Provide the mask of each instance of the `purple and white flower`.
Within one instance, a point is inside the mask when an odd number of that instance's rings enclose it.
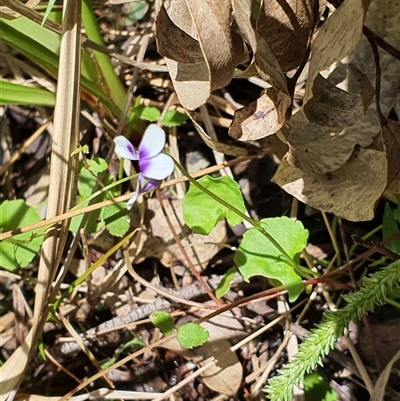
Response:
[[[146,130],[139,145],[137,151],[133,146],[128,139],[123,136],[114,137],[115,149],[116,154],[121,158],[138,161],[140,172],[138,179],[136,192],[126,204],[130,210],[140,194],[154,190],[160,185],[162,180],[169,176],[174,171],[174,163],[171,157],[165,154],[161,153],[164,147],[166,139],[164,130],[155,124],[150,124]]]

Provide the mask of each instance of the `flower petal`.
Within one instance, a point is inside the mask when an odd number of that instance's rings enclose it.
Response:
[[[127,209],[130,210],[136,201],[139,195],[139,191],[136,191],[135,193],[129,200],[126,204]]]
[[[140,159],[148,159],[153,157],[157,155],[161,152],[164,147],[165,143],[165,134],[164,130],[155,124],[150,124],[147,128],[139,145],[139,151]]]
[[[123,136],[118,136],[114,138],[114,142],[116,146],[115,149],[115,153],[121,158],[123,158],[131,160],[137,160],[139,159],[139,155],[129,140]]]
[[[127,209],[130,210],[136,201],[138,197],[140,194],[140,189],[142,185],[142,182],[143,178],[141,174],[139,174],[137,182],[136,191],[135,193],[129,200],[126,204]]]
[[[161,180],[149,179],[144,185],[140,192],[143,193],[152,191],[156,189],[161,184]]]
[[[158,154],[158,155],[149,159],[140,159],[139,162],[140,171],[143,176],[149,179],[159,180],[163,180],[173,172],[174,168],[174,163],[171,157],[165,154]]]

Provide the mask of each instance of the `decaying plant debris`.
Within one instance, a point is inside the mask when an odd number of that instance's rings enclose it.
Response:
[[[377,310],[371,321],[362,316],[386,300],[392,287],[398,286],[398,252],[375,234],[384,214],[379,203],[384,194],[393,200],[398,192],[400,139],[400,42],[399,5],[397,0],[294,1],[210,0],[171,0],[164,3],[110,1],[105,4],[83,2],[83,22],[76,2],[64,1],[61,25],[49,18],[44,24],[50,35],[62,33],[60,59],[55,63],[25,52],[23,46],[11,36],[20,16],[40,24],[39,1],[4,0],[0,13],[2,27],[9,29],[1,38],[0,92],[12,89],[4,83],[49,91],[37,106],[1,101],[1,201],[20,198],[36,208],[44,221],[34,224],[36,229],[54,224],[47,234],[39,255],[26,267],[12,271],[0,270],[0,400],[70,399],[80,401],[88,399],[265,400],[263,389],[274,376],[267,396],[276,401],[290,398],[294,383],[298,399],[310,397],[310,388],[303,389],[302,377],[280,379],[278,369],[291,361],[280,373],[313,371],[318,356],[325,356],[351,320],[363,319],[360,325],[353,325],[317,371],[342,400],[373,399],[397,399],[400,389],[390,372],[398,365],[398,344],[383,344],[380,334],[398,330],[398,301]],[[220,300],[214,295],[234,263],[234,254],[249,227],[246,222],[232,228],[223,218],[208,236],[190,231],[183,218],[182,201],[187,191],[187,179],[177,171],[152,197],[140,198],[126,218],[128,234],[120,235],[107,229],[108,219],[100,211],[131,196],[127,181],[118,188],[122,195],[85,203],[81,211],[70,210],[83,191],[78,180],[79,161],[87,168],[91,159],[107,160],[106,170],[95,171],[96,191],[120,174],[131,175],[135,167],[126,162],[121,170],[112,148],[112,137],[130,132],[129,118],[136,119],[130,138],[136,147],[149,119],[145,112],[158,113],[160,122],[169,110],[184,113],[190,118],[168,128],[168,152],[196,178],[208,174],[233,176],[242,188],[247,214],[255,219],[289,215],[303,221],[310,234],[308,247],[302,252],[302,263],[317,273],[302,280],[306,290],[294,304],[287,303],[287,289],[264,277],[246,283],[238,272],[231,275],[226,294]],[[201,322],[211,335],[204,345],[191,349],[183,348],[174,335],[165,337],[152,324],[152,313],[163,310],[171,314],[177,327],[189,322]],[[337,315],[331,313],[315,331],[325,309],[335,310],[342,293],[353,292],[354,305],[362,297],[363,309],[343,307]],[[380,272],[362,284],[370,262],[387,266],[387,274]],[[88,23],[91,6],[97,12],[90,17],[100,25],[102,38],[93,39]],[[316,342],[319,354],[308,356],[308,348],[301,348],[296,361],[299,341]],[[111,59],[117,75],[104,68],[101,58]],[[12,239],[16,232],[1,230],[0,241]],[[74,217],[78,230],[68,231],[69,220]],[[373,290],[376,277],[381,280],[380,291]],[[91,216],[93,230],[88,230],[85,220]],[[353,246],[352,234],[365,251]],[[18,227],[19,232],[27,232],[34,227]],[[94,76],[87,57],[96,65]],[[87,146],[88,155],[77,147]],[[388,258],[383,263],[375,253]],[[353,348],[358,341],[360,356]],[[273,394],[286,386],[285,393]]]

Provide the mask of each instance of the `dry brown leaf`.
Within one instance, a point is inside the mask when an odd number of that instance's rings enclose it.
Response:
[[[229,135],[238,140],[245,141],[257,140],[273,134],[280,130],[285,120],[287,111],[291,104],[291,98],[287,95],[272,88],[267,88],[258,99],[247,106],[235,111],[234,119],[229,130]]]
[[[357,125],[353,127],[343,128],[337,128],[323,127],[308,121],[302,109],[292,116],[291,120],[283,126],[282,132],[289,145],[290,151],[287,157],[288,162],[292,165],[302,170],[306,173],[316,173],[321,174],[334,171],[343,166],[351,156],[356,145],[366,147],[370,145],[379,133],[379,122],[375,110],[371,107],[367,113],[368,118],[366,118]]]
[[[387,160],[387,185],[390,185],[394,180],[398,178],[400,171],[400,161],[399,157],[400,153],[400,123],[392,120],[387,120],[383,126],[381,132],[383,142],[386,154]]]
[[[355,67],[353,66],[352,70],[356,76],[356,79],[359,84],[359,93],[355,94],[347,92],[337,87],[318,74],[315,80],[312,88],[313,96],[304,106],[304,113],[309,121],[325,127],[348,127],[356,125],[363,119],[370,104],[375,94],[373,86],[365,75]]]
[[[158,200],[153,198],[147,199],[147,208],[145,218],[145,225],[150,228],[142,249],[135,260],[135,264],[148,257],[152,257],[159,258],[164,265],[170,266],[178,262],[182,265],[188,268],[188,264],[174,238],[164,216]],[[193,234],[184,223],[181,204],[181,200],[165,200],[164,205],[167,213],[174,227],[184,246],[187,253],[194,264],[200,270],[204,269],[207,265],[209,261],[220,249],[222,244],[226,239],[226,230],[225,221],[220,221],[207,237],[199,234]]]
[[[202,375],[203,380],[208,387],[217,392],[231,396],[235,396],[240,387],[243,376],[243,368],[235,352],[231,351],[231,345],[228,339],[234,337],[243,336],[243,330],[240,324],[233,316],[231,312],[224,313],[200,325],[210,332],[210,337],[204,345],[190,350],[182,348],[175,337],[162,345],[164,347],[174,351],[190,359],[201,366],[206,365],[210,360],[215,360],[216,364],[205,371]]]
[[[362,31],[365,15],[371,0],[346,0],[327,20],[318,31],[312,46],[308,80],[306,86],[306,91],[304,103],[307,103],[313,96],[313,90],[314,82],[320,72],[328,68],[334,63],[340,61],[352,52],[362,37]]]
[[[173,14],[175,18],[173,23],[163,4],[157,18],[157,45],[159,53],[168,58],[175,61],[188,64],[193,63],[203,62],[204,60],[200,45],[197,39],[189,34],[191,31],[192,26],[186,23],[192,21],[187,7],[183,7],[182,12],[177,15]],[[181,3],[184,4],[183,0]]]
[[[230,0],[225,0],[217,3],[204,0],[175,0],[167,12],[162,6],[156,25],[157,29],[156,35],[159,52],[165,56],[168,69],[179,99],[185,108],[192,110],[204,104],[212,91],[226,86],[232,79],[236,65],[247,60],[247,54],[243,41],[236,35],[232,33],[230,24],[231,10]]]
[[[309,39],[314,29],[315,24],[318,22],[320,15],[326,6],[326,1],[310,0],[305,0],[300,2],[296,0],[274,1],[263,0],[259,16],[257,20],[257,32],[259,37],[267,39],[271,46],[273,52],[276,57],[283,72],[291,71],[299,66],[305,54]]]
[[[211,86],[212,90],[224,87],[230,82],[233,76],[234,70],[237,64],[246,61],[244,44],[235,41],[231,31],[230,22],[232,9],[230,0],[221,0],[217,2],[204,0],[186,0],[198,37],[199,42],[210,70],[211,76]]]
[[[196,54],[194,45],[188,49],[191,59],[199,60],[197,62],[187,63],[182,63],[174,60],[163,54],[168,48],[167,54],[173,53],[175,58],[186,55],[184,47],[191,40],[182,34],[183,31],[187,36],[197,39],[187,5],[185,0],[177,0],[172,3],[167,13],[163,5],[156,23],[156,38],[159,51],[165,58],[171,79],[178,97],[182,105],[189,109],[194,109],[206,102],[211,91],[210,82],[210,72],[199,45],[198,46],[200,52]],[[182,43],[177,41],[182,39]],[[176,51],[170,50],[171,49],[176,49]]]
[[[267,39],[261,35],[257,34],[252,22],[253,8],[253,0],[232,0],[232,8],[233,6],[235,20],[243,37],[250,46],[253,52],[253,60],[248,69],[238,76],[255,75],[254,65],[261,77],[279,91],[288,94],[287,83],[284,75]]]
[[[350,221],[362,221],[371,220],[374,216],[374,208],[385,189],[387,177],[387,166],[385,153],[377,150],[369,149],[358,149],[344,166],[333,172],[325,174],[310,174],[292,166],[284,159],[281,163],[276,174],[272,179],[287,192],[308,205],[317,209],[334,214]]]

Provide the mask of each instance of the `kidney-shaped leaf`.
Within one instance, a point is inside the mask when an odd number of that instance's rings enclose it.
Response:
[[[280,252],[259,230],[252,228],[245,233],[242,241],[235,255],[234,260],[245,280],[248,281],[250,277],[257,276],[262,276],[279,281],[289,291],[289,300],[294,301],[303,290],[303,285],[301,277],[295,272],[294,268]],[[287,217],[281,217],[279,218],[267,218],[260,221],[262,226],[281,246],[291,258],[295,258],[307,245],[308,231],[303,226],[301,222],[292,220]]]
[[[221,219],[226,218],[230,225],[239,225],[242,221],[242,217],[224,206],[216,200],[192,184],[191,184],[186,196],[182,202],[184,220],[189,227],[196,233],[208,235]],[[239,186],[234,180],[227,176],[217,178],[213,178],[209,176],[205,176],[197,180],[200,184],[213,193],[244,213],[245,209],[244,201]]]
[[[38,251],[43,241],[43,235],[33,232],[28,232],[16,235],[6,240],[0,242],[0,266],[12,271],[21,267],[25,267],[31,262]],[[5,200],[0,206],[0,227],[1,231],[7,231],[14,230],[21,227],[39,222],[41,218],[33,207],[27,205],[23,199],[16,200]]]

